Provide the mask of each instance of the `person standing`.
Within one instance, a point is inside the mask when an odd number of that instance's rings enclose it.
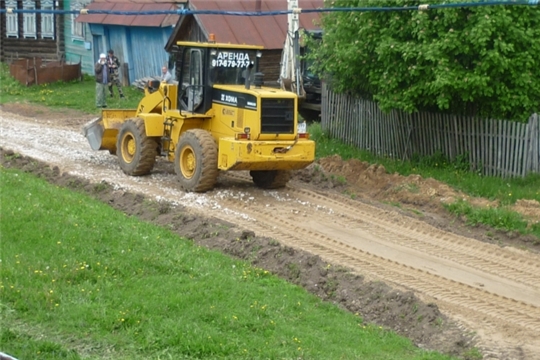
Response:
[[[109,70],[106,58],[106,56],[103,52],[95,65],[96,91],[96,107],[101,108],[106,108],[106,95],[109,78]]]
[[[164,83],[170,84],[172,81],[172,76],[167,67],[165,66],[163,66],[162,69],[161,82],[166,82]]]
[[[124,96],[120,82],[119,77],[119,69],[120,63],[118,58],[114,54],[114,52],[111,48],[108,52],[107,60],[107,64],[109,69],[109,80],[108,87],[111,98],[114,97],[113,90],[113,85],[116,85],[120,98],[124,98]]]

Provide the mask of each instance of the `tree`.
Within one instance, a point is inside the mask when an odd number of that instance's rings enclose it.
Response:
[[[456,113],[526,121],[532,113],[540,111],[540,10],[536,6],[508,6],[488,6],[419,10],[363,12],[354,11],[332,12],[324,15],[322,21],[324,33],[323,42],[310,55],[315,64],[314,69],[319,76],[330,74],[334,91],[371,95],[383,110],[399,109],[411,112],[422,110],[440,110]],[[348,0],[326,1],[326,7],[380,7],[382,3],[386,7],[418,6],[418,2],[395,0],[382,2],[375,0]]]

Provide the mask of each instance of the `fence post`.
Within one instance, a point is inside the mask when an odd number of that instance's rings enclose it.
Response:
[[[38,72],[36,63],[36,59],[34,56],[33,60],[33,64],[34,68],[35,81],[34,84],[37,85],[39,85],[38,76]]]
[[[328,89],[325,81],[322,81],[321,102],[321,116],[320,120],[321,128],[324,129],[324,125],[327,117],[327,112],[328,112],[327,108],[328,104]]]
[[[540,148],[540,128],[538,125],[538,114],[533,114],[529,119],[527,126],[526,146],[525,163],[524,167],[523,176],[525,176],[530,172],[539,172],[540,164],[539,166],[540,160],[539,158],[540,154],[539,146]]]
[[[540,174],[540,124],[539,115],[535,113],[531,117],[529,121],[532,126],[531,136],[532,135],[531,139],[532,155],[532,171]]]

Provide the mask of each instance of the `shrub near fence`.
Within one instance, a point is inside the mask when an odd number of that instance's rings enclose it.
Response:
[[[439,152],[454,161],[457,157],[467,156],[471,169],[478,171],[485,175],[506,177],[525,176],[530,173],[540,173],[540,120],[537,114],[532,115],[527,123],[469,117],[444,114],[421,112],[410,114],[399,111],[383,113],[375,102],[346,95],[333,93],[325,84],[323,88],[322,101],[321,127],[332,136],[358,148],[368,150],[375,154],[400,159],[410,159],[412,155],[431,156]]]

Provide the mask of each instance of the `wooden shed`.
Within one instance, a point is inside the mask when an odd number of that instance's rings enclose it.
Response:
[[[166,10],[177,10],[184,7],[186,0],[95,0],[86,7],[90,10],[103,10],[133,12],[141,12],[140,15],[83,14],[77,16],[77,21],[88,24],[92,39],[92,51],[94,62],[98,59],[100,53],[106,53],[109,49],[113,50],[121,63],[121,80],[124,85],[128,85],[138,79],[150,76],[160,75],[162,66],[169,63],[169,56],[164,47],[179,18],[177,14],[160,14],[156,15],[144,14],[145,11]]]

